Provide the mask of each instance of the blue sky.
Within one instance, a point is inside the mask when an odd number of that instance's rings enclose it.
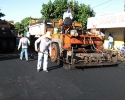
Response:
[[[1,12],[3,12],[6,16],[1,19],[12,20],[14,20],[14,22],[19,22],[23,19],[27,17],[31,17],[29,16],[36,18],[40,18],[42,16],[40,12],[40,11],[42,8],[42,4],[45,3],[45,4],[49,2],[49,0],[0,0],[0,6]],[[93,8],[96,13],[96,16],[101,15],[115,13],[121,12],[122,10],[123,0],[75,0],[78,1],[80,3],[85,3],[83,4],[90,5],[92,9]],[[55,1],[53,0],[52,0],[50,1]],[[98,6],[99,5],[101,6]]]

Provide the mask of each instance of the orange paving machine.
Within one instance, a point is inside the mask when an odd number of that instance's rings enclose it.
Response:
[[[62,65],[67,69],[73,69],[76,67],[80,67],[95,66],[112,65],[117,65],[118,63],[117,56],[117,52],[115,51],[104,50],[103,46],[104,36],[100,35],[101,34],[96,34],[88,32],[84,32],[82,29],[82,25],[79,23],[62,23],[62,20],[58,20],[60,21],[52,21],[48,22],[44,21],[45,26],[43,30],[47,31],[51,31],[52,35],[52,56],[51,60],[52,62],[56,62],[60,65]],[[62,30],[62,26],[65,31],[65,34]],[[50,25],[45,25],[48,23]],[[66,22],[68,22],[67,20]]]

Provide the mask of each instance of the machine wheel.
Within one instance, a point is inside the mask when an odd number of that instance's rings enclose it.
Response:
[[[57,43],[53,43],[52,46],[52,53],[51,60],[52,62],[56,62],[58,58],[59,56],[60,58],[60,52],[59,45]]]

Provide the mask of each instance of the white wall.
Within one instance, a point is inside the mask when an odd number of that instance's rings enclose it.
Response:
[[[36,24],[34,25],[29,26],[29,33],[32,35],[37,35],[35,36],[46,33],[44,32],[45,30],[45,24]]]
[[[91,29],[95,27],[98,28],[122,28],[120,27],[124,28],[125,26],[125,12],[120,12],[118,13],[112,14],[100,16],[92,17],[88,18],[87,23],[87,29]]]

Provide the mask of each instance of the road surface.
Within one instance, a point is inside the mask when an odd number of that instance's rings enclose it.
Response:
[[[49,65],[48,65],[50,72],[48,73],[41,71],[42,72],[37,72],[36,68],[37,60],[37,53],[33,53],[35,58],[30,60],[29,62],[26,62],[25,59],[21,61],[19,58],[19,52],[15,52],[12,54],[0,54],[0,100],[124,100],[125,98],[125,69],[124,64],[122,64],[118,66],[106,67],[101,67],[87,68],[71,70],[67,70],[62,67],[57,66],[56,63],[52,63],[49,59]]]

